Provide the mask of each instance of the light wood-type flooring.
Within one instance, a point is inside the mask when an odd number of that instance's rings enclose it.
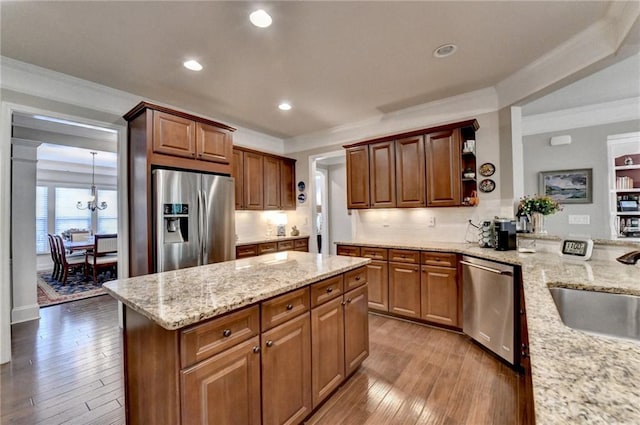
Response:
[[[517,393],[518,375],[463,336],[458,334],[370,314],[370,356],[363,365],[306,423],[315,425],[360,424],[458,424],[473,425],[496,424],[517,424]],[[117,317],[117,303],[109,295],[41,309],[41,320],[12,326],[13,361],[0,367],[1,424],[124,424],[121,340]]]

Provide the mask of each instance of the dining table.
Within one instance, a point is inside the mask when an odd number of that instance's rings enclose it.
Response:
[[[82,241],[77,241],[63,240],[63,244],[65,248],[69,253],[73,253],[74,251],[93,250],[95,243],[94,238],[92,237]]]

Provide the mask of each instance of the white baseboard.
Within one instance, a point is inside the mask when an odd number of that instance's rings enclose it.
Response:
[[[38,303],[30,305],[19,307],[12,309],[11,318],[11,324],[15,324],[39,319],[39,307]]]

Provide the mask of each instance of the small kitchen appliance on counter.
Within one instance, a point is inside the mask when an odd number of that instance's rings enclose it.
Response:
[[[513,250],[517,249],[516,226],[516,220],[505,218],[496,218],[493,222],[495,241],[494,245],[496,250],[502,251]]]

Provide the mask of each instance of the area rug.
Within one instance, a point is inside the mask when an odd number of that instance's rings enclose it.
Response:
[[[93,282],[92,276],[85,277],[82,271],[70,273],[65,286],[51,276],[51,272],[38,272],[38,304],[42,307],[88,298],[96,296],[105,295],[106,291],[102,287],[102,283],[116,278],[112,271],[108,270],[98,275],[98,283]]]

